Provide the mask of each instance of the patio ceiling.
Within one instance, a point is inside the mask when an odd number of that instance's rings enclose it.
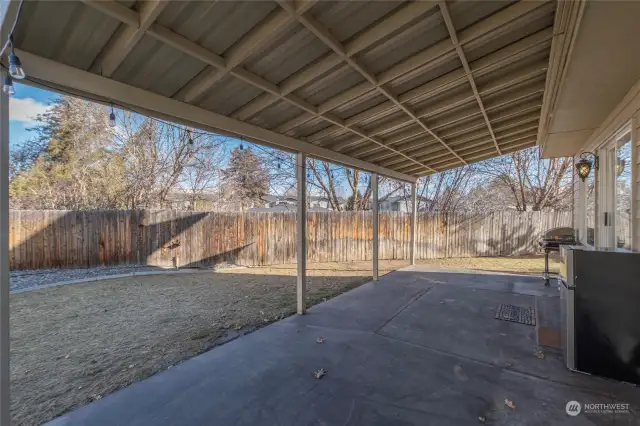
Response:
[[[31,83],[136,110],[143,113],[293,151],[409,181],[425,175],[536,145],[552,41],[556,2],[527,1],[457,1],[435,2],[372,1],[216,1],[88,1],[80,2],[27,1],[22,6],[13,39]],[[13,16],[10,9],[4,24]]]

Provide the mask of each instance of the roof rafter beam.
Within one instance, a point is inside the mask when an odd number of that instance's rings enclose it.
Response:
[[[513,146],[506,147],[502,147],[503,155],[515,152],[523,149],[528,148],[535,146],[535,141],[534,141],[521,144],[517,144]],[[475,155],[472,157],[467,159],[472,162],[477,162],[491,158],[495,155],[495,151],[492,146],[490,153],[486,154]],[[445,163],[438,164],[444,169],[452,168],[460,165],[459,159],[453,159]],[[427,172],[416,172],[419,178],[432,174],[433,173]]]
[[[469,83],[476,98],[477,102],[493,140],[498,154],[501,155],[500,148],[497,141],[490,121],[481,98],[472,72],[463,49],[459,41],[458,36],[447,6],[445,2],[441,1],[439,4],[440,10],[444,20],[452,42],[453,43],[464,68]]]
[[[524,68],[522,72],[517,75],[509,75],[502,79],[492,83],[482,90],[481,94],[487,95],[506,90],[545,72],[547,67],[543,64],[534,64]],[[417,115],[422,118],[446,113],[449,111],[454,111],[463,106],[468,108],[468,102],[475,100],[475,97],[463,93],[423,108],[417,111]],[[399,119],[369,131],[369,135],[378,135],[389,131],[404,124],[411,123],[408,120]],[[363,141],[354,139],[335,144],[330,148],[340,152],[344,152],[350,155],[358,155],[352,150],[346,149]],[[370,145],[366,147],[359,147],[359,156],[367,151],[379,151],[378,147]],[[501,104],[498,107],[502,107],[506,104],[519,101],[522,97],[518,97]],[[429,126],[435,129],[441,127],[441,123],[434,126],[431,122]],[[487,112],[497,107],[486,107]],[[543,90],[542,83],[539,89]],[[524,91],[529,95],[532,93]]]
[[[492,142],[493,140],[485,130],[480,132],[474,132],[463,137],[458,137],[455,141],[449,141],[456,149],[463,150],[467,148]],[[507,131],[498,138],[499,144],[503,139],[523,134],[522,133],[530,132],[536,127],[532,125],[526,126],[518,126],[522,123],[525,123],[538,120],[538,116],[527,117],[515,123],[510,123],[501,128],[505,130],[514,129],[510,131]],[[425,160],[426,156],[438,152],[443,152],[443,155],[448,155],[447,151],[442,151],[441,147],[431,142],[426,147],[418,145],[415,147],[406,151],[408,153],[410,152],[412,157]],[[388,160],[379,162],[382,166],[389,167],[399,164],[408,164],[403,159],[393,158]]]
[[[193,103],[204,96],[214,84],[229,74],[231,70],[238,66],[251,55],[275,37],[295,20],[290,17],[289,13],[280,9],[276,9],[261,22],[244,35],[240,40],[229,48],[224,54],[225,67],[221,69],[213,67],[208,67],[184,85],[174,96],[189,103]],[[309,0],[300,4],[299,13],[303,13],[315,4],[318,0]]]
[[[418,1],[409,4],[394,11],[379,23],[367,29],[352,39],[345,43],[345,54],[352,56],[366,49],[380,40],[416,20],[436,6],[435,2]],[[342,62],[341,58],[333,53],[329,53],[300,71],[286,79],[280,85],[284,93],[289,93],[305,85]],[[276,101],[273,97],[260,96],[242,107],[234,113],[234,117],[245,120],[256,114]],[[286,3],[281,6],[288,13],[302,14],[310,8],[302,9],[298,4]]]
[[[482,143],[476,143],[475,146],[465,149],[464,157],[469,161],[476,161],[477,156],[487,154],[487,158],[495,156],[495,149],[493,145],[493,141],[489,138]],[[511,141],[500,142],[501,150],[505,151],[505,153],[514,151],[535,145],[536,136],[533,132],[528,135],[510,140]],[[438,155],[428,157],[436,161],[428,163],[438,168],[445,169],[450,165],[460,164],[459,160],[453,157],[448,153],[445,152]],[[413,165],[405,165],[394,169],[407,173],[411,173],[415,170]]]
[[[283,29],[290,20],[289,15],[281,13],[281,10],[276,10],[267,16],[261,23],[254,27],[247,33],[236,43],[230,47],[224,56],[225,64],[223,68],[208,66],[179,89],[172,97],[190,103],[194,103],[203,98],[206,93],[212,88],[214,84],[228,75],[230,71],[246,59],[254,52],[269,41]]]
[[[539,103],[532,114],[532,107],[521,108],[519,111],[510,111],[495,117],[495,122],[500,125],[496,127],[496,131],[499,132],[516,127],[522,124],[536,121],[539,117]],[[407,142],[395,148],[412,156],[423,154],[425,152],[432,152],[430,147],[434,146],[434,140],[421,138],[419,139]],[[461,132],[452,133],[460,135],[456,139],[447,141],[453,146],[457,146],[464,142],[488,135],[487,131],[470,131],[466,129]],[[379,162],[389,157],[388,153],[378,152],[369,155],[357,157],[369,161]],[[394,158],[380,163],[388,165],[394,164],[403,161],[402,159]],[[498,140],[505,135],[497,135]]]
[[[267,92],[319,118],[326,120],[380,146],[385,146],[382,141],[354,127],[346,127],[341,119],[329,114],[319,114],[314,106],[292,94],[284,94],[278,86],[240,67],[230,68],[229,73],[251,85]],[[226,62],[224,58],[154,22],[148,30],[148,34],[161,41],[177,49],[219,69],[226,69]],[[102,1],[90,1],[88,4],[132,26],[136,26],[138,21],[138,13],[113,0],[106,0]],[[388,149],[401,156],[405,157],[427,169],[432,170],[427,166],[390,147]]]
[[[552,38],[552,28],[549,27],[509,45],[499,50],[477,60],[470,64],[473,75],[478,76],[484,75],[497,69],[506,63],[512,63],[538,52],[542,48],[547,46]],[[466,74],[464,69],[457,69],[406,92],[398,97],[401,103],[413,101],[419,99],[432,97],[444,92],[455,88],[466,80]],[[386,115],[397,109],[393,103],[389,101],[360,113],[344,121],[346,125],[351,125],[373,117]],[[321,146],[328,146],[334,149],[341,149],[340,146],[332,146],[330,140],[324,141],[320,140],[336,133],[340,129],[330,128],[309,136],[308,140],[313,142],[320,141]],[[538,73],[545,73],[548,67],[548,63],[544,62],[531,69],[532,76]],[[481,95],[486,91],[482,90]]]
[[[85,98],[116,104],[125,108],[162,119],[169,120],[185,125],[236,137],[242,137],[292,152],[305,152],[311,156],[344,165],[374,172],[397,179],[414,183],[415,177],[360,160],[287,136],[247,123],[135,87],[35,55],[25,51],[16,49],[28,74],[26,82],[37,86],[41,82],[47,83],[47,87],[58,88]]]
[[[357,60],[346,53],[346,49],[344,45],[332,35],[330,31],[319,22],[307,14],[301,14],[297,15],[293,12],[289,3],[283,0],[277,1],[284,9],[297,16],[298,21],[329,47],[348,64],[365,78],[376,90],[384,95],[392,101],[408,115],[427,132],[431,134],[436,139],[454,155],[464,162],[464,160],[429,128],[407,107],[399,102],[397,97],[390,92],[380,84],[374,76],[361,65],[359,64]]]
[[[138,16],[138,22],[137,26],[133,26],[126,23],[122,23],[110,40],[108,44],[92,64],[91,69],[108,77],[112,75],[122,63],[127,56],[138,43],[149,28],[168,4],[167,0],[147,0],[142,2]],[[93,0],[89,3],[100,3]]]

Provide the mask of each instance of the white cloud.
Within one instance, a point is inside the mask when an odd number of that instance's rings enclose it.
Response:
[[[36,119],[37,115],[44,113],[50,108],[50,106],[39,102],[31,98],[25,98],[21,99],[17,98],[10,98],[10,120],[16,121],[31,125],[38,123]]]

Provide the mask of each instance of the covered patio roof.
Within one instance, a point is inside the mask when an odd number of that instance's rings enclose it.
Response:
[[[241,1],[197,2],[87,0],[82,2],[33,1],[10,4],[2,28],[10,26],[18,15],[13,41],[28,76],[28,83],[131,109],[145,114],[308,155],[411,182],[418,177],[536,145],[549,68],[555,22],[566,13],[563,3],[533,1],[443,2],[363,1]]]
[[[10,36],[28,77],[23,82],[189,126],[240,138],[296,153],[297,219],[306,216],[306,155],[371,172],[372,199],[373,279],[378,280],[378,174],[412,183],[411,264],[415,262],[416,208],[416,182],[419,177],[536,145],[548,127],[540,125],[540,116],[550,117],[559,87],[582,2],[562,1],[322,1],[308,0],[248,1],[174,1],[143,0],[17,1],[0,3],[1,30],[0,40],[5,47]],[[0,423],[9,424],[9,309],[8,232],[0,232]],[[8,230],[9,105],[7,93],[0,92],[0,211],[0,229]],[[305,313],[306,221],[297,220],[296,235],[298,313]]]

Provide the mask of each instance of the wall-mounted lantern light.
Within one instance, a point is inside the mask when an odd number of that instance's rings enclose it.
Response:
[[[584,152],[580,154],[580,159],[575,165],[577,173],[580,178],[584,182],[589,175],[592,167],[598,168],[598,157],[594,153],[588,152]],[[593,161],[589,160],[589,156],[593,157]]]

